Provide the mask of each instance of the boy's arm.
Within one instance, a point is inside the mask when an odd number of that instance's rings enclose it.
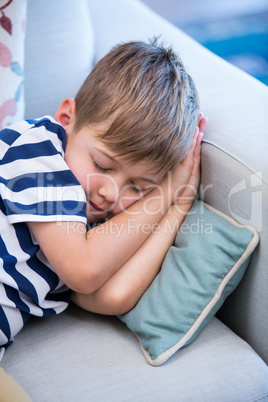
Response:
[[[27,222],[40,247],[53,268],[58,275],[66,285],[77,292],[90,293],[96,290],[105,282],[135,253],[150,234],[154,224],[158,223],[165,214],[174,197],[173,191],[170,187],[168,180],[164,180],[157,188],[153,190],[142,199],[134,203],[126,210],[120,213],[101,225],[90,230],[87,235],[85,226],[78,222]],[[120,237],[115,236],[116,231],[120,231]],[[146,223],[148,231],[142,230]]]
[[[192,204],[185,204],[183,205],[172,205],[165,216],[156,226],[154,230],[147,239],[128,261],[110,278],[98,289],[94,293],[88,294],[74,293],[72,297],[72,302],[89,311],[101,314],[105,314],[116,315],[125,313],[133,308],[158,273],[167,252],[174,242],[177,232]]]
[[[53,268],[58,275],[66,285],[77,292],[86,293],[90,293],[96,290],[122,266],[137,250],[150,234],[150,230],[145,232],[142,228],[145,223],[151,226],[158,223],[169,207],[169,203],[167,193],[167,184],[165,181],[161,186],[151,192],[146,196],[132,205],[127,210],[120,213],[101,225],[92,229],[87,233],[84,224],[77,222],[27,222],[40,247]],[[115,236],[115,230],[120,232],[120,237]],[[131,220],[131,229],[129,226],[129,215]],[[146,201],[149,204],[144,208]],[[147,208],[152,212],[148,214]],[[161,189],[161,195],[158,190]]]
[[[117,315],[125,313],[134,307],[142,295],[149,286],[159,271],[166,254],[168,250],[173,243],[177,233],[186,215],[190,209],[196,193],[200,179],[200,149],[203,133],[200,132],[197,139],[197,145],[194,150],[194,157],[192,171],[187,185],[182,195],[178,200],[178,205],[172,205],[153,232],[132,257],[102,286],[94,292],[90,294],[82,294],[74,293],[72,297],[73,302],[85,309],[96,313]],[[206,120],[200,124],[200,129],[205,130]]]
[[[198,128],[192,144],[184,161],[173,172],[171,186],[168,179],[164,179],[160,186],[153,190],[142,199],[134,203],[126,210],[115,216],[103,224],[101,234],[99,227],[90,230],[90,236],[86,235],[86,230],[83,224],[74,222],[48,222],[28,222],[29,226],[46,257],[55,271],[67,286],[80,293],[91,293],[102,286],[140,247],[149,236],[152,230],[143,231],[144,223],[149,228],[153,229],[153,225],[159,222],[166,213],[169,207],[174,201],[176,190],[187,183],[192,172],[194,152],[198,133]],[[120,238],[116,238],[114,231],[115,227],[119,228],[121,232]],[[129,230],[129,215],[134,223],[132,230]]]

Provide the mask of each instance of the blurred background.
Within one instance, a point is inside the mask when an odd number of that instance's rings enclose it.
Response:
[[[155,0],[141,0],[152,9],[188,34],[216,54],[245,71],[268,86],[268,0]]]

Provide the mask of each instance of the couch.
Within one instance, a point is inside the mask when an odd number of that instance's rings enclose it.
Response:
[[[22,117],[31,118],[49,114],[53,115],[64,97],[73,96],[93,65],[116,43],[136,39],[146,40],[151,37],[160,35],[165,42],[174,46],[196,83],[200,95],[201,109],[209,119],[202,148],[202,171],[200,197],[207,203],[242,223],[252,226],[260,233],[260,243],[240,284],[194,342],[179,351],[160,367],[152,367],[145,360],[136,337],[118,318],[91,314],[71,304],[61,315],[42,319],[34,318],[25,327],[4,355],[1,366],[20,383],[33,401],[43,402],[62,401],[188,401],[239,402],[268,401],[268,160],[267,156],[268,146],[268,90],[265,85],[213,54],[137,0],[27,0],[26,41],[21,43],[21,66],[24,58],[24,93],[19,98],[20,106],[13,113],[14,118]]]

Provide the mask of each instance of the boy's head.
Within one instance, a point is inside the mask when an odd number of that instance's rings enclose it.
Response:
[[[101,134],[99,138],[107,147],[116,152],[118,156],[125,156],[129,161],[134,163],[145,160],[155,165],[157,170],[166,172],[171,169],[184,158],[190,146],[198,119],[199,107],[197,91],[192,78],[187,74],[179,57],[170,49],[166,49],[154,40],[148,44],[144,42],[131,42],[116,46],[104,57],[98,62],[81,87],[75,98],[76,106],[75,131],[94,123],[109,122],[107,131]]]

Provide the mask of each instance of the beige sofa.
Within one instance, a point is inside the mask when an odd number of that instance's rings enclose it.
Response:
[[[209,120],[202,150],[202,175],[200,195],[206,202],[242,223],[249,224],[258,230],[261,240],[242,282],[193,344],[179,351],[163,366],[154,369],[145,360],[136,337],[115,317],[99,316],[85,312],[72,305],[61,315],[43,319],[34,319],[28,323],[5,354],[1,366],[20,382],[33,401],[178,401],[218,401],[225,402],[268,401],[268,186],[268,113],[268,91],[267,87],[208,51],[182,32],[155,14],[138,0],[45,0],[28,0],[26,41],[25,46],[25,118],[32,118],[47,114],[53,115],[61,100],[67,96],[74,96],[78,87],[96,61],[118,42],[161,35],[163,40],[175,47],[194,79],[199,90],[202,110]]]

